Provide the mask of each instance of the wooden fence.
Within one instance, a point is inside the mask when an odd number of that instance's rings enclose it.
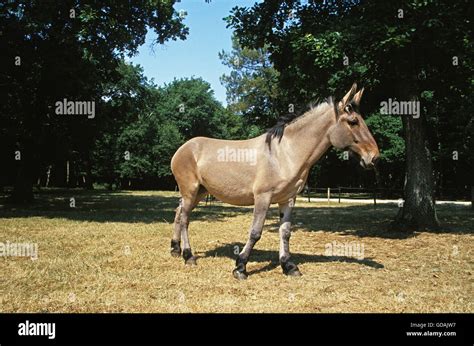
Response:
[[[341,203],[341,199],[354,199],[352,200],[368,199],[372,200],[375,207],[377,204],[377,199],[387,199],[398,200],[403,198],[403,190],[401,189],[373,188],[371,189],[359,187],[340,187],[306,187],[299,195],[308,198],[308,202],[310,202],[312,198],[324,198],[330,203],[332,199],[337,199],[338,203]],[[474,208],[474,187],[469,188],[464,191],[446,189],[441,192],[438,192],[438,196],[444,196],[452,194],[455,192],[459,195],[464,196],[461,200],[470,201],[473,208]],[[207,195],[205,199],[205,204],[210,205],[217,200],[213,195]]]

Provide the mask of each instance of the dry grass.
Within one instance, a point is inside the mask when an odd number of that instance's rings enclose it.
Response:
[[[387,224],[396,212],[396,205],[378,206],[375,212],[371,206],[310,204],[298,200],[295,211],[291,251],[304,276],[298,278],[284,277],[278,264],[277,208],[273,207],[267,220],[263,235],[248,264],[249,280],[238,282],[231,275],[234,264],[234,245],[242,246],[246,239],[251,217],[250,209],[217,204],[199,207],[193,215],[190,230],[191,245],[199,258],[197,267],[186,267],[181,259],[172,258],[168,252],[177,193],[168,192],[125,192],[119,193],[72,191],[45,191],[38,196],[38,202],[27,208],[13,208],[5,205],[5,199],[0,197],[0,242],[38,242],[39,256],[37,260],[14,257],[0,258],[0,312],[473,312],[473,213],[469,207],[439,206],[439,216],[444,225],[443,232],[423,232],[410,235],[387,231]],[[355,242],[364,245],[365,258],[361,260],[349,257],[328,257],[324,255],[325,245],[334,241],[341,243]],[[76,209],[68,208],[71,195],[76,198]]]

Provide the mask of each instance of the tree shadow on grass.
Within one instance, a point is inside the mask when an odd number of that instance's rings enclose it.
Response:
[[[398,211],[397,204],[389,204],[379,205],[375,208],[369,205],[349,205],[335,206],[333,203],[332,207],[323,207],[315,205],[315,207],[308,206],[301,208],[296,207],[293,212],[292,223],[292,231],[304,231],[315,232],[319,231],[328,232],[333,232],[345,235],[350,235],[360,237],[374,237],[390,239],[405,239],[414,237],[424,232],[435,233],[470,234],[474,233],[474,213],[472,213],[470,206],[445,204],[441,205],[437,205],[437,211],[441,226],[438,230],[429,230],[413,232],[408,230],[406,231],[395,229],[392,223]],[[278,220],[278,215],[273,212],[269,216],[268,232],[278,232],[279,223]]]
[[[42,191],[36,195],[35,203],[24,206],[6,204],[7,195],[0,195],[0,218],[20,218],[29,217],[62,218],[75,221],[141,223],[173,222],[179,199],[178,194],[164,192],[150,195],[149,191],[142,195],[124,191],[118,192],[99,190],[90,191],[78,189],[52,189]],[[397,205],[378,205],[376,209],[369,205],[331,205],[332,207],[322,206],[318,202],[313,205],[307,203],[302,207],[297,204],[292,217],[293,231],[302,231],[313,232],[318,231],[331,232],[362,237],[375,237],[393,239],[404,239],[416,236],[418,233],[391,230],[390,224],[398,210]],[[469,206],[438,205],[437,210],[442,225],[439,231],[428,231],[436,233],[472,234],[474,229],[474,214]],[[206,206],[202,201],[190,216],[190,221],[225,222],[234,217],[247,214],[251,219],[252,207],[237,207],[218,202]],[[278,208],[272,207],[268,213],[266,231],[278,233],[279,219]],[[75,208],[70,207],[71,202],[70,198],[74,198]]]
[[[320,263],[335,262],[354,263],[371,267],[376,269],[380,269],[384,268],[384,265],[370,258],[359,259],[351,257],[339,256],[333,256],[315,255],[295,253],[291,253],[291,258],[296,264],[309,263]],[[250,262],[271,262],[261,268],[248,271],[249,275],[272,270],[280,266],[278,259],[279,253],[275,250],[269,250],[253,249],[250,258]],[[226,257],[235,260],[237,256],[234,252],[235,246],[239,247],[240,250],[245,245],[241,243],[234,243],[221,245],[204,253],[198,253],[197,258],[218,257]]]
[[[128,192],[96,191],[89,191],[76,189],[64,190],[52,191],[45,190],[37,194],[34,202],[27,205],[14,205],[6,203],[7,195],[0,195],[0,218],[20,218],[29,217],[62,218],[75,221],[143,223],[164,222],[173,223],[175,215],[175,210],[179,202],[179,197],[175,195],[164,196],[160,195],[133,195]],[[194,210],[191,216],[191,220],[197,220],[213,222],[217,222],[246,213],[251,213],[250,208],[229,206],[215,203],[206,207],[202,201],[199,207]],[[75,207],[71,207],[73,197]]]

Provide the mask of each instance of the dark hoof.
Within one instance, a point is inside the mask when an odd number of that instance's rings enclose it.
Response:
[[[181,255],[181,250],[179,242],[177,241],[172,240],[171,243],[171,255],[174,257],[180,257]]]
[[[248,274],[245,272],[240,271],[236,269],[234,269],[233,272],[234,279],[235,278],[239,280],[246,280],[248,278]]]
[[[189,265],[192,266],[197,265],[196,259],[197,258],[193,256],[185,260],[185,265]]]
[[[302,275],[298,268],[291,270],[285,273],[288,276],[302,276]]]
[[[185,248],[183,251],[183,256],[186,265],[196,265],[196,257],[193,256],[190,248]]]
[[[290,276],[300,276],[302,275],[297,266],[297,265],[291,262],[287,262],[282,264],[283,272],[285,275]]]

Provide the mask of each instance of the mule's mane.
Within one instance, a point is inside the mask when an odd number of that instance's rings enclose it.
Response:
[[[299,120],[304,117],[308,114],[320,110],[323,106],[330,105],[335,105],[332,97],[328,97],[325,101],[321,102],[317,101],[315,102],[311,102],[308,109],[301,112],[296,113],[296,112],[286,114],[280,117],[275,125],[267,130],[266,140],[265,141],[269,147],[273,138],[277,138],[280,143],[286,126]]]

